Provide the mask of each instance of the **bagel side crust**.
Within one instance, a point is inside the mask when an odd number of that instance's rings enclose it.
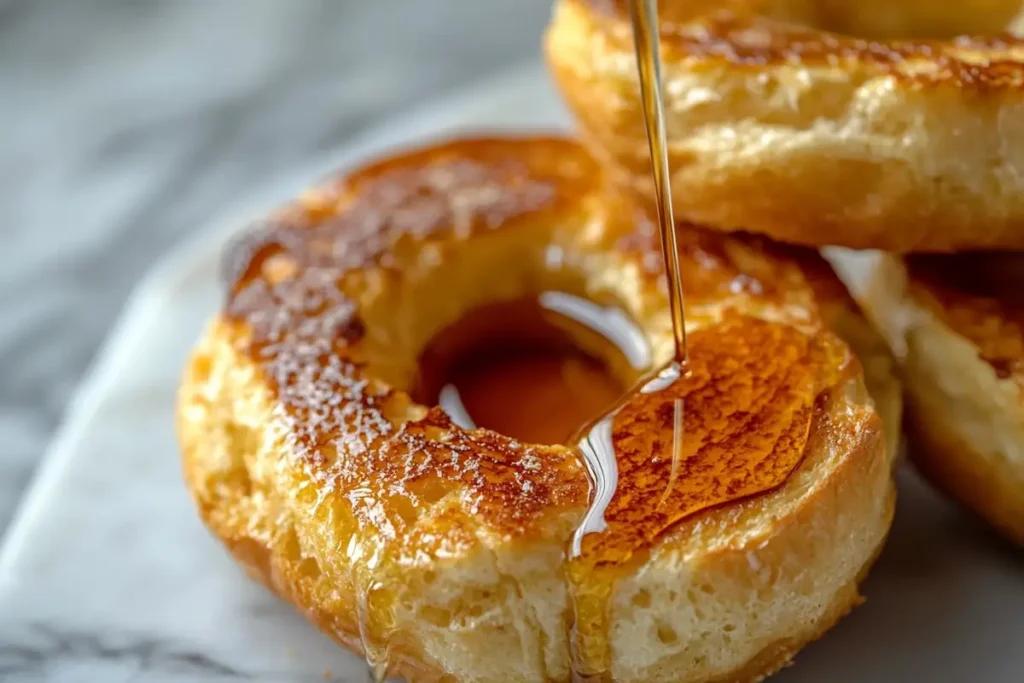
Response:
[[[896,349],[907,394],[907,424],[911,458],[928,479],[1018,544],[1024,545],[1024,301],[1021,274],[1024,270],[1024,257],[1015,253],[983,253],[948,256],[912,257],[906,260],[883,255],[864,296],[865,308]]]

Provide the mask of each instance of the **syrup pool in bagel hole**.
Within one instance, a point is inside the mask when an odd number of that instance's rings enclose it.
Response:
[[[491,304],[478,309],[437,334],[420,355],[419,376],[412,396],[421,403],[440,406],[458,426],[467,429],[486,428],[529,444],[571,444],[580,427],[608,413],[621,399],[635,379],[650,366],[650,349],[642,330],[616,306],[604,306],[562,291],[547,291],[538,296]]]

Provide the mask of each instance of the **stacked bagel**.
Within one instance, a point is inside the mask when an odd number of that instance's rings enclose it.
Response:
[[[780,241],[815,247],[843,247],[828,252],[895,353],[905,387],[910,456],[929,480],[1016,542],[1024,544],[1024,256],[1024,193],[1024,43],[1013,36],[1022,3],[1008,0],[949,3],[890,0],[852,3],[829,0],[662,1],[661,32],[665,102],[676,216],[715,230],[756,232]],[[591,0],[561,0],[549,28],[546,47],[551,68],[591,151],[624,184],[653,197],[626,3]],[[876,250],[868,256],[848,250]]]

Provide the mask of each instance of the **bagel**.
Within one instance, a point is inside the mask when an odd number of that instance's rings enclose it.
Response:
[[[906,390],[908,453],[921,472],[938,487],[1018,544],[1024,544],[1024,289],[1024,253],[987,253],[918,256],[904,258],[877,256],[868,281],[862,285],[865,310],[887,336],[897,356]]]
[[[676,216],[713,229],[750,231],[795,244],[879,249],[894,252],[1024,248],[1024,53],[1024,43],[1002,29],[1014,22],[1021,0],[975,0],[971,2],[796,0],[670,0],[661,3],[661,38],[668,151]],[[615,173],[615,180],[654,197],[630,25],[624,1],[559,0],[545,38],[546,56],[555,79],[592,153]],[[969,30],[981,37],[941,38]]]
[[[753,241],[679,228],[690,343],[687,377],[660,395],[632,395],[610,423],[621,473],[602,534],[585,537],[584,565],[567,565],[567,544],[588,509],[590,484],[579,452],[569,446],[525,444],[491,431],[457,427],[441,409],[416,404],[410,396],[419,352],[439,331],[477,307],[555,289],[620,306],[644,333],[656,366],[671,359],[672,333],[659,244],[653,225],[619,194],[609,193],[603,171],[580,145],[551,137],[453,140],[386,159],[315,188],[262,224],[230,250],[225,267],[229,295],[187,363],[179,395],[177,421],[185,478],[203,520],[250,574],[293,604],[337,642],[410,681],[565,681],[572,674],[573,618],[592,638],[574,653],[588,664],[607,656],[602,676],[618,681],[757,680],[780,667],[859,602],[857,586],[884,542],[894,507],[891,459],[857,359],[825,323],[815,295],[820,290],[834,316],[852,315],[840,292],[809,283],[799,257],[786,258]],[[606,602],[577,613],[569,570],[596,566],[604,559],[617,573]],[[667,489],[673,423],[657,401],[686,398],[681,483]]]

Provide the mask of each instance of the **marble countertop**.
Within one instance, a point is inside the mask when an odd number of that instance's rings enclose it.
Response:
[[[508,125],[550,127],[565,122],[565,114],[538,64],[423,110],[411,104],[521,60],[533,61],[548,7],[519,1],[511,11],[481,0],[368,0],[332,3],[326,15],[304,0],[183,0],[177,3],[103,0],[0,0],[0,220],[6,238],[0,245],[0,530],[73,392],[133,283],[172,243],[205,229],[225,235],[238,208],[252,212],[316,170],[437,131]],[[169,683],[365,681],[365,665],[306,624],[290,606],[248,580],[203,527],[182,481],[172,422],[173,390],[188,350],[220,296],[216,247],[209,244],[173,260],[132,297],[129,311],[100,360],[0,553],[0,680],[16,683],[81,681]],[[1018,645],[1024,597],[1018,558],[905,469],[891,538],[863,589],[868,601],[773,681],[1019,681],[1024,654]],[[458,31],[443,13],[467,7]]]
[[[73,392],[136,280],[174,243],[198,232],[215,213],[290,169],[310,164],[352,142],[380,119],[420,101],[537,55],[540,35],[550,10],[550,0],[373,0],[298,1],[264,0],[160,3],[111,0],[0,0],[0,279],[0,531],[1,535]]]

